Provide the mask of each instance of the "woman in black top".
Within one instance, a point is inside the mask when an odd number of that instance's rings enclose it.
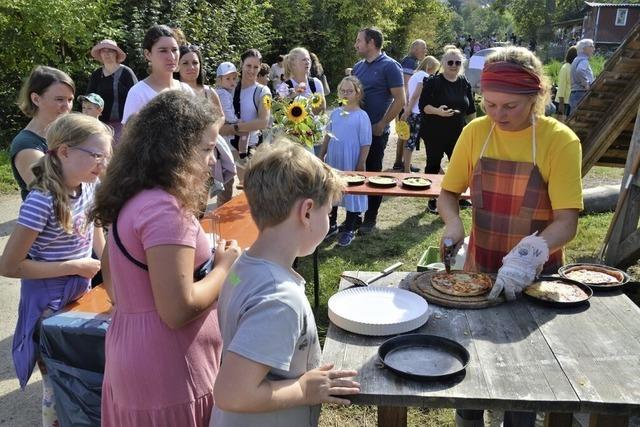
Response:
[[[468,120],[474,119],[476,111],[470,84],[462,74],[464,57],[459,48],[447,49],[441,60],[441,73],[425,78],[421,95],[419,101],[419,106],[422,116],[420,136],[425,142],[427,158],[425,173],[432,174],[439,174],[442,158],[445,153],[450,158],[457,140]],[[428,204],[428,210],[434,213],[437,212],[436,199],[431,199]]]
[[[104,99],[104,107],[103,112],[99,119],[114,129],[114,144],[118,142],[122,126],[121,121],[127,95],[130,88],[138,82],[134,72],[128,67],[122,64],[126,57],[125,52],[120,49],[114,41],[105,39],[94,46],[91,51],[92,57],[103,64],[90,75],[87,93],[96,93]]]

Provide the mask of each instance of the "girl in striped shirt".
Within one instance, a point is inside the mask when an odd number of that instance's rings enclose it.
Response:
[[[17,224],[0,259],[0,275],[22,279],[18,321],[12,345],[14,365],[21,387],[25,387],[37,361],[43,377],[43,426],[57,425],[52,389],[44,365],[40,359],[38,349],[38,328],[42,318],[62,308],[68,303],[80,297],[90,289],[91,279],[100,269],[100,260],[91,258],[92,250],[101,258],[105,242],[102,231],[87,221],[87,212],[93,203],[95,187],[111,156],[112,130],[93,117],[80,114],[68,114],[54,120],[47,133],[48,152],[31,168],[35,178],[30,184],[30,192],[20,208]]]

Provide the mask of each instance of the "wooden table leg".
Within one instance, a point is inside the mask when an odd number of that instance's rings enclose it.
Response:
[[[629,417],[625,415],[615,415],[595,414],[591,413],[589,419],[589,427],[627,427],[629,424]]]
[[[571,427],[573,420],[573,413],[556,413],[552,412],[546,414],[544,425],[546,427]]]
[[[378,406],[377,414],[378,420],[378,427],[407,427],[407,407]]]

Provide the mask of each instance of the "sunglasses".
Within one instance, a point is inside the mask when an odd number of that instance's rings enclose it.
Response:
[[[459,60],[448,60],[447,63],[448,66],[454,66],[455,63],[455,66],[460,66],[462,62]]]

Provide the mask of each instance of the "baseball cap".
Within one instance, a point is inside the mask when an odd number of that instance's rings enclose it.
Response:
[[[232,73],[237,73],[237,71],[236,67],[233,63],[229,62],[223,62],[217,67],[216,76],[219,77]]]
[[[86,101],[98,106],[101,108],[104,108],[104,101],[101,96],[95,93],[91,93],[87,95],[82,95],[78,96],[77,100],[80,102]]]

